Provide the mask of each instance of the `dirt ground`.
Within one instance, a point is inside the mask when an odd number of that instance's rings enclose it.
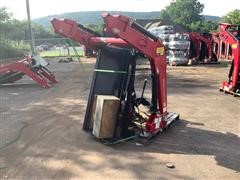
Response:
[[[43,89],[26,77],[13,85],[5,85],[0,87],[0,135],[1,139],[0,164],[1,179],[66,179],[70,178],[77,179],[117,179],[121,178],[140,179],[240,179],[240,99],[219,92],[218,87],[222,80],[226,79],[227,73],[229,68],[224,65],[214,65],[178,67],[168,67],[168,111],[180,112],[181,120],[172,125],[168,131],[157,136],[149,146],[142,146],[130,141],[112,146],[107,146],[100,143],[91,136],[81,130],[85,111],[90,83],[95,61],[91,59],[82,58],[83,64],[73,63],[57,63],[56,59],[51,59],[49,68],[55,73],[60,83],[49,89]],[[166,163],[171,163],[176,167],[172,169],[166,167]]]

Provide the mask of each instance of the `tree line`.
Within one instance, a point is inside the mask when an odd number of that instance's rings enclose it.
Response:
[[[170,20],[174,23],[182,26],[186,31],[195,32],[205,33],[208,32],[217,31],[218,26],[219,22],[208,20],[205,19],[203,15],[201,15],[204,9],[204,4],[201,3],[197,0],[172,0],[172,2],[160,12],[160,14],[159,18],[163,20]],[[231,24],[239,24],[240,26],[240,9],[236,9],[225,15],[226,16],[221,17],[220,22],[230,23]],[[93,24],[88,24],[87,26],[100,33],[102,25],[100,23],[99,25]]]
[[[202,4],[197,0],[173,0],[167,7],[160,12],[160,18],[163,19],[170,20],[177,24],[181,25],[183,27],[188,31],[197,32],[207,32],[216,31],[218,26],[218,22],[210,21],[205,20],[203,16],[201,15],[204,9],[204,4]],[[223,16],[220,20],[220,22],[223,22],[233,24],[240,24],[240,9],[236,9]]]
[[[169,20],[175,23],[180,25],[188,31],[199,32],[207,32],[216,31],[218,26],[218,22],[211,21],[207,20],[201,15],[205,6],[197,0],[173,0],[167,7],[160,12],[160,19]],[[0,59],[11,57],[18,57],[29,51],[29,46],[26,40],[29,40],[29,32],[27,23],[26,19],[21,21],[14,18],[12,14],[4,7],[0,7],[0,55]],[[49,29],[47,29],[40,25],[33,22],[33,30],[35,39],[40,39],[51,38],[58,37]],[[240,24],[240,9],[235,9],[222,17],[220,21],[232,24]],[[100,33],[101,33],[102,29],[102,24],[88,24],[87,27],[88,27]]]
[[[22,21],[15,19],[11,13],[4,7],[0,7],[0,37],[0,59],[3,59],[13,57],[19,57],[24,56],[24,54],[28,53],[30,48],[28,43],[27,42],[29,39],[29,32],[28,25],[26,20],[22,20]],[[57,36],[54,33],[49,30],[44,29],[42,26],[35,23],[32,24],[33,28],[34,36],[37,39],[48,38],[52,38]]]

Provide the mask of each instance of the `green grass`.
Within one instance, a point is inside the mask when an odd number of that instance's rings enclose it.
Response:
[[[40,56],[43,57],[67,57],[68,55],[67,50],[57,49],[53,49],[55,50],[51,50],[39,52]],[[70,49],[70,56],[73,57],[77,57],[77,55],[71,47]],[[83,56],[84,54],[84,53],[81,49],[77,48],[77,51],[79,56]]]

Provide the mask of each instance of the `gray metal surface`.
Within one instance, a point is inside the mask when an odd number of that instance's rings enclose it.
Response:
[[[128,74],[127,75],[131,55],[129,49],[125,49],[107,46],[99,50],[99,51],[95,68],[95,70],[92,81],[88,101],[85,117],[83,127],[84,130],[89,131],[92,129],[92,107],[95,95],[113,95],[119,98],[121,98],[122,93],[124,90],[126,85],[126,81]]]

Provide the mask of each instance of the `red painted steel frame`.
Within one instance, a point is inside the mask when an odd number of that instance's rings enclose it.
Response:
[[[20,60],[16,62],[0,66],[0,74],[4,74],[10,72],[19,72],[27,75],[28,76],[40,85],[41,87],[46,88],[50,88],[52,83],[57,83],[57,81],[54,75],[44,67],[40,66],[34,67],[32,69],[31,64],[32,59],[29,57],[27,57],[22,60]]]
[[[231,82],[227,81],[224,81],[221,88],[224,90],[230,91],[230,92],[236,89],[238,84],[238,81],[240,81],[239,77],[240,69],[240,40],[239,40],[235,37],[233,33],[231,33],[228,29],[232,27],[234,27],[237,25],[232,25],[225,23],[221,23],[219,27],[219,38],[223,41],[228,42],[231,46],[232,47],[233,59],[234,66],[232,74],[232,80]]]
[[[219,33],[212,33],[212,39],[214,44],[215,42],[215,47],[214,51],[217,57],[217,59],[220,59],[221,57],[220,53],[221,55],[220,50],[220,40],[218,34]],[[216,48],[217,45],[217,50]]]
[[[221,38],[220,35],[221,30],[222,32],[221,26],[225,25],[229,27],[235,27],[238,25],[233,25],[225,23],[221,23],[219,26],[219,32],[215,33],[212,33],[213,42],[218,45],[218,50],[216,54],[219,59],[230,60],[232,61],[233,59],[233,55],[232,53],[228,53],[230,52],[229,47],[229,45],[231,45],[226,38]],[[236,32],[231,32],[231,35],[234,36],[238,33]],[[224,52],[222,49],[224,44],[225,47]]]
[[[198,33],[194,32],[191,32],[186,34],[189,34],[190,40],[193,41],[196,46],[197,53],[197,57],[201,56],[200,55],[200,43],[203,42],[207,45],[208,51],[208,56],[210,60],[212,57],[212,53],[213,49],[212,40],[209,38],[205,37]]]
[[[156,39],[151,38],[149,34],[140,31],[140,30],[133,26],[133,21],[129,17],[117,15],[116,17],[109,14],[102,14],[106,27],[106,31],[111,32],[116,38],[104,37],[98,37],[80,26],[74,21],[65,19],[66,20],[59,20],[54,18],[51,22],[55,32],[61,35],[72,39],[89,48],[93,49],[97,49],[101,46],[109,44],[119,46],[127,46],[132,47],[138,50],[147,56],[150,60],[152,74],[155,75],[156,82],[152,82],[156,84],[156,99],[157,99],[155,112],[152,113],[147,122],[146,127],[149,132],[154,132],[161,128],[165,128],[167,125],[167,91],[166,66],[166,62],[165,51],[164,46],[160,40],[155,37]]]
[[[132,46],[138,50],[143,53],[148,57],[150,61],[152,74],[156,76],[156,86],[157,94],[156,94],[158,102],[158,109],[157,109],[160,113],[160,118],[158,113],[154,113],[150,116],[149,120],[146,125],[147,129],[149,126],[150,133],[156,130],[158,125],[156,125],[155,120],[159,118],[160,124],[160,128],[164,128],[166,126],[167,104],[167,90],[166,67],[166,62],[165,49],[163,43],[159,39],[155,40],[151,39],[150,37],[145,34],[141,32],[135,27],[133,27],[134,23],[132,19],[125,16],[119,15],[111,15],[107,13],[102,15],[108,31],[112,32],[116,36],[124,40]],[[150,128],[154,126],[156,128]]]
[[[70,38],[75,41],[80,43],[88,48],[96,50],[100,48],[98,47],[105,45],[110,44],[118,46],[128,46],[128,44],[123,40],[119,38],[103,37],[95,37],[97,36],[93,34],[84,30],[79,27],[78,28],[78,23],[72,20],[66,19],[61,20],[54,18],[51,21],[52,25],[54,29],[55,33],[59,34],[65,37]]]

